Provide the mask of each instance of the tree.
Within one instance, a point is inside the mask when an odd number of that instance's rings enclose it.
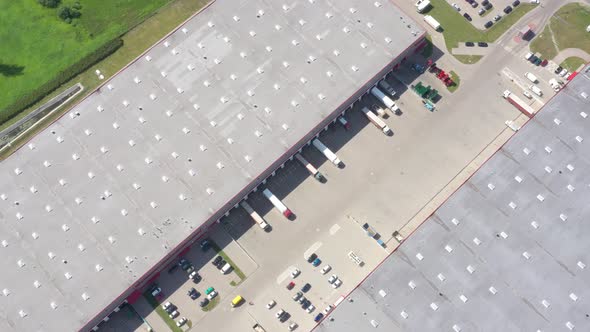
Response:
[[[52,8],[56,8],[60,4],[61,0],[38,0],[38,3],[45,7]]]
[[[72,19],[77,18],[81,16],[81,14],[77,9],[69,7],[70,6],[63,6],[59,8],[58,12],[58,16],[63,20],[68,23],[72,23]]]

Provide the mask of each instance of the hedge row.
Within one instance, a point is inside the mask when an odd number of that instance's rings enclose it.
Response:
[[[62,71],[57,73],[55,77],[19,99],[4,110],[0,112],[0,124],[4,123],[18,114],[23,110],[40,100],[63,84],[67,82],[77,75],[111,54],[123,45],[123,40],[119,37],[104,44],[94,51],[69,67]]]

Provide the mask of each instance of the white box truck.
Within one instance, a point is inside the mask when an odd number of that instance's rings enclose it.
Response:
[[[529,72],[526,72],[525,75],[526,78],[533,83],[537,83],[538,81],[537,77],[533,74]]]
[[[415,4],[418,14],[423,12],[431,6],[431,4],[429,0],[418,0]]]
[[[424,21],[434,29],[434,30],[439,31],[439,30],[441,27],[440,23],[430,15],[425,15],[424,17]]]
[[[322,154],[335,165],[340,168],[341,163],[342,163],[340,159],[327,147],[318,139],[313,139],[312,143]]]
[[[400,110],[399,109],[393,100],[383,93],[379,88],[375,87],[374,86],[371,90],[371,94],[381,101],[383,104],[393,112],[395,113]]]
[[[382,130],[383,134],[389,135],[391,131],[391,129],[379,118],[370,110],[366,107],[362,107],[362,111],[366,116],[369,120],[372,123],[377,127]]]
[[[530,85],[529,88],[532,92],[539,96],[542,96],[543,94],[541,89],[535,85]]]
[[[259,226],[261,228],[266,231],[270,226],[247,202],[243,201],[240,204],[244,209]]]
[[[263,195],[281,212],[286,218],[291,218],[292,214],[291,210],[286,207],[269,189],[264,189],[263,191]]]

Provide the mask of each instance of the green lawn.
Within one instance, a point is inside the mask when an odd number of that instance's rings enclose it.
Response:
[[[0,161],[5,158],[21,145],[65,112],[69,106],[78,101],[93,91],[102,81],[98,80],[94,72],[97,68],[102,71],[106,79],[110,77],[181,23],[208,3],[208,0],[175,0],[158,10],[156,14],[150,17],[142,23],[132,29],[122,37],[125,44],[110,56],[73,78],[58,89],[5,123],[0,125],[0,129],[7,127],[35,109],[65,89],[79,82],[84,86],[85,90],[67,104],[59,111],[50,116],[33,130],[24,135],[9,148],[0,153]],[[0,18],[4,15],[0,11]],[[0,75],[0,82],[4,79]]]
[[[206,306],[201,309],[206,312],[209,311],[213,310],[219,303],[220,301],[220,295],[218,295],[210,301]]]
[[[433,7],[428,14],[434,17],[442,26],[446,46],[449,51],[458,46],[458,43],[469,41],[477,42],[481,41],[486,42],[493,42],[497,39],[525,14],[536,7],[536,5],[528,4],[522,4],[515,9],[508,15],[504,15],[502,19],[494,24],[491,28],[484,31],[476,28],[462,16],[462,14],[453,9],[450,5],[443,0],[431,0]],[[461,61],[461,57],[456,57]]]
[[[590,7],[582,5],[578,3],[572,3],[564,6],[557,11],[551,19],[541,34],[536,37],[531,43],[530,47],[531,51],[540,53],[545,58],[552,59],[558,54],[559,50],[570,48],[578,48],[590,53],[590,33],[586,32],[586,28],[590,23]]]
[[[452,93],[454,92],[458,89],[460,85],[460,78],[456,72],[452,71],[449,72],[450,76],[455,83],[455,85],[446,88]]]
[[[46,8],[38,4],[36,0],[19,0],[17,1],[0,1],[0,92],[0,111],[53,78],[59,73],[107,42],[125,33],[159,8],[173,0],[82,0],[82,16],[69,25],[57,18],[57,9]],[[64,0],[63,4],[71,2]]]
[[[171,331],[176,332],[183,332],[183,331],[180,327],[176,326],[174,319],[172,319],[168,316],[167,312],[163,309],[158,301],[148,292],[147,292],[142,295],[146,298],[147,301],[157,313],[164,321],[169,327]],[[192,322],[190,320],[186,323],[189,323],[191,327],[192,326]]]
[[[479,61],[483,56],[479,55],[453,55],[461,62],[467,64],[473,64]]]
[[[433,50],[432,38],[429,33],[428,35],[427,33],[425,40],[426,40],[426,44],[423,49],[422,48],[421,54],[423,57],[428,58],[431,56],[432,56]]]
[[[583,59],[576,57],[569,57],[564,60],[560,65],[561,67],[566,69],[571,72],[575,71],[576,70],[586,63],[587,62]]]
[[[240,278],[239,282],[232,281],[231,280],[230,285],[235,286],[239,285],[242,281],[246,279],[246,276],[239,268],[229,257],[227,254],[225,254],[217,244],[211,240],[209,240],[214,251],[233,267],[233,272]]]

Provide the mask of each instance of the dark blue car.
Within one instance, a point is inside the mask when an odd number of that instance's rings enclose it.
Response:
[[[315,322],[319,322],[323,317],[324,316],[323,313],[319,313],[314,319]]]

